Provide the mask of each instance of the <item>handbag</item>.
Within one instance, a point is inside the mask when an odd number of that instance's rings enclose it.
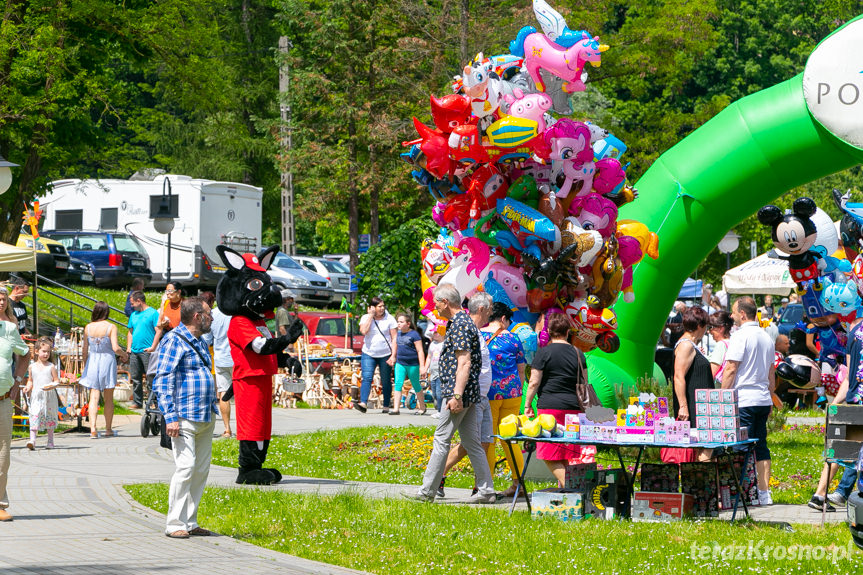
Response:
[[[586,379],[584,375],[584,368],[582,365],[581,361],[578,362],[579,370],[579,380],[576,384],[575,391],[582,411],[586,411],[588,408],[595,407],[602,407],[602,404],[594,388]]]

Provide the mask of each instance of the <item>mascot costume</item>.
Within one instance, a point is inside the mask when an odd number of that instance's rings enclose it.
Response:
[[[232,389],[225,394],[224,400],[235,397],[237,425],[237,437],[239,441],[238,473],[236,484],[267,485],[280,482],[282,475],[277,469],[264,468],[272,427],[272,376],[277,373],[277,354],[299,338],[303,329],[303,322],[295,322],[286,335],[275,338],[266,326],[266,318],[273,317],[273,310],[282,303],[281,293],[266,272],[279,250],[276,245],[261,251],[259,255],[239,253],[221,244],[215,249],[228,269],[215,290],[218,307],[226,314],[232,316],[227,333],[234,365]]]

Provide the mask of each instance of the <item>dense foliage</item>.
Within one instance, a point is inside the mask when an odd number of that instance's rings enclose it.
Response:
[[[501,54],[523,24],[536,24],[529,0],[366,0],[275,0],[258,4],[243,0],[164,0],[118,4],[101,0],[35,1],[8,4],[0,29],[0,153],[19,164],[12,190],[1,198],[0,236],[7,241],[15,239],[20,209],[53,179],[72,177],[127,177],[146,167],[194,176],[251,183],[264,188],[264,241],[275,242],[280,238],[280,173],[293,170],[299,248],[312,253],[357,250],[358,233],[387,234],[409,219],[425,214],[433,199],[410,179],[407,166],[398,159],[402,141],[413,139],[412,115],[429,124],[428,94],[447,94],[449,80],[474,53]],[[733,101],[800,73],[811,50],[827,33],[863,11],[861,0],[767,0],[761,1],[701,0],[558,0],[552,3],[575,29],[587,29],[612,46],[601,68],[592,70],[587,92],[572,98],[577,116],[593,118],[627,143],[630,178],[635,181],[658,156]],[[860,174],[859,167],[794,190],[778,203],[785,205],[798,195],[810,194],[829,212],[836,213],[827,195],[831,187],[852,188]],[[752,239],[762,251],[769,244],[765,230],[749,217],[735,229],[743,238],[731,264],[747,260]],[[724,268],[724,257],[715,251],[695,273],[717,283]],[[289,109],[292,150],[281,153],[280,105]],[[289,69],[289,89],[279,93],[279,66]],[[292,42],[287,54],[278,50],[281,35]]]
[[[418,247],[424,238],[429,237],[437,232],[429,216],[422,216],[408,221],[392,232],[384,236],[381,242],[372,246],[357,267],[358,283],[359,292],[366,297],[381,296],[392,310],[411,310],[415,309],[421,295],[420,271],[422,266]],[[356,312],[366,309],[361,306]]]

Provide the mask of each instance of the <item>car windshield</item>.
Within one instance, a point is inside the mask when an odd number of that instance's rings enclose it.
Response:
[[[790,323],[795,324],[803,319],[804,309],[802,305],[788,305],[779,319],[780,323]]]
[[[329,260],[318,260],[321,262],[328,272],[335,273],[350,273],[350,269],[340,262]]]
[[[142,254],[146,253],[143,248],[136,239],[130,236],[122,235],[114,235],[114,242],[118,252],[132,252]]]
[[[272,265],[279,268],[288,269],[303,269],[298,263],[289,256],[283,253],[279,252],[277,256]]]

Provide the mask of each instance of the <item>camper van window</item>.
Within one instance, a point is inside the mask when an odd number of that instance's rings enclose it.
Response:
[[[105,230],[112,231],[117,229],[118,219],[118,208],[102,208],[101,210],[100,229]]]
[[[98,251],[107,251],[108,248],[106,242],[105,237],[101,235],[82,235],[77,238],[78,249],[87,251],[91,250]]]
[[[57,210],[55,214],[55,228],[65,230],[80,230],[83,226],[83,210]]]

